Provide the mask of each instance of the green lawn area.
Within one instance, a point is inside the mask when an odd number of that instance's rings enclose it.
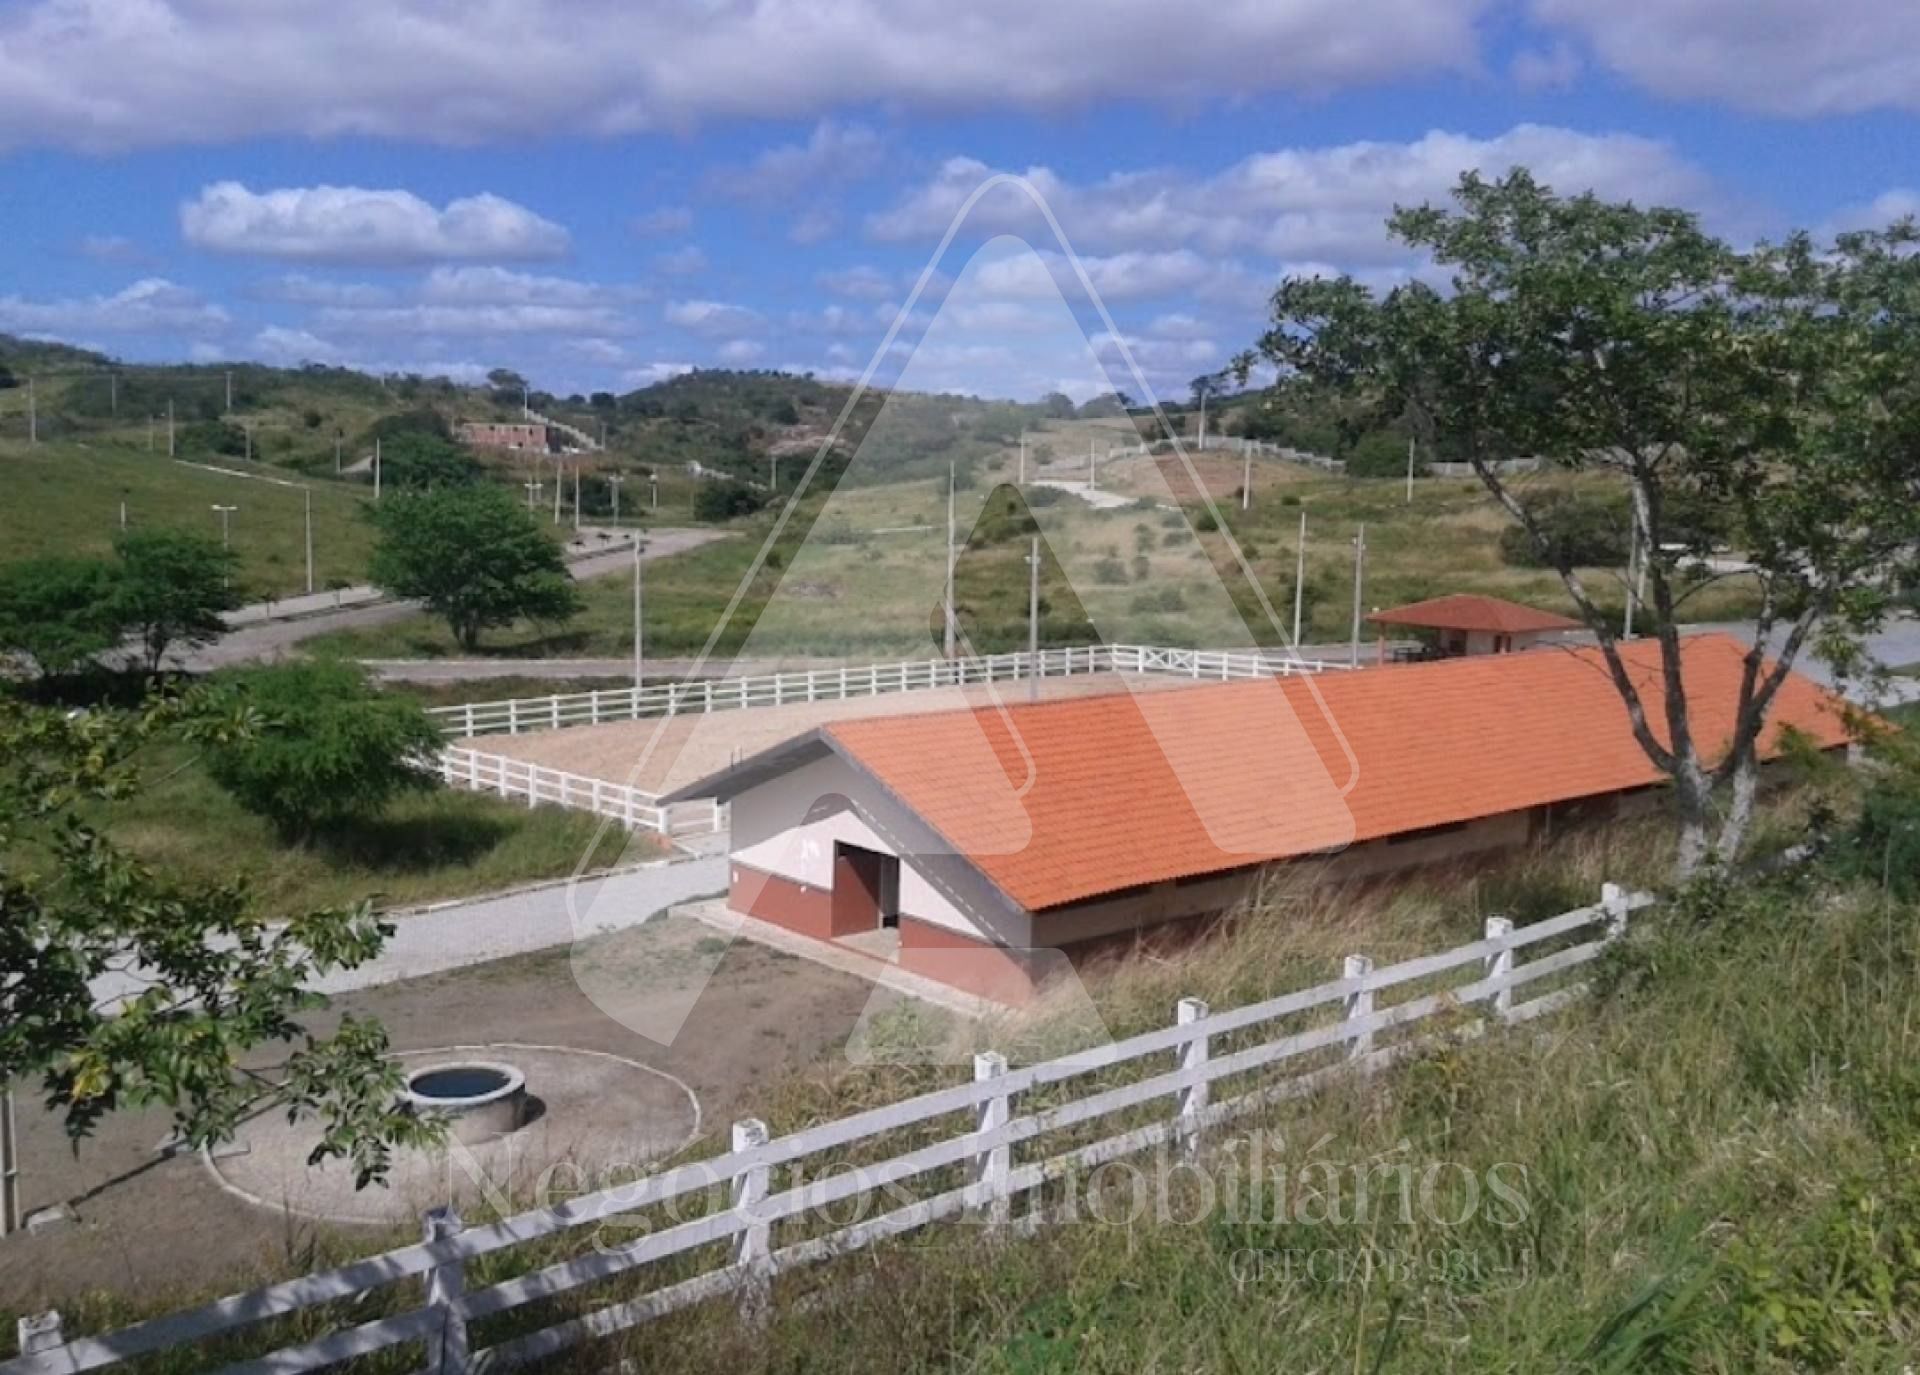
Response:
[[[1193,533],[1208,522],[1197,504],[1180,513],[1146,500],[1130,508],[1099,511],[1066,494],[1033,498],[1044,541],[1041,638],[1050,645],[1094,639],[1179,644],[1277,643],[1291,626],[1299,519],[1309,517],[1304,633],[1308,641],[1342,641],[1350,634],[1354,534],[1365,523],[1368,551],[1364,604],[1369,610],[1456,591],[1482,592],[1570,613],[1572,606],[1553,571],[1508,566],[1498,547],[1508,520],[1476,482],[1421,480],[1410,506],[1401,481],[1299,476],[1302,470],[1271,465],[1257,474],[1251,511],[1223,498],[1219,512],[1250,561],[1258,593],[1232,558],[1221,533]],[[915,657],[937,651],[945,536],[945,483],[925,481],[844,487],[823,501],[811,500],[791,522],[718,644],[721,653],[836,653]],[[993,652],[1025,647],[1029,533],[1013,507],[1014,489],[983,485],[960,495],[963,540],[956,581],[962,628],[977,650]],[[700,651],[773,526],[770,514],[745,522],[744,535],[648,565],[644,605],[649,652],[679,655]],[[521,624],[488,633],[481,652],[504,657],[619,656],[631,653],[631,584],[623,577],[584,584],[585,611],[565,626]],[[368,657],[438,657],[457,652],[444,626],[424,616],[309,642],[313,649]],[[1686,604],[1686,619],[1712,621],[1748,611],[1751,590],[1732,579],[1709,588]],[[1591,570],[1589,585],[1605,605],[1624,605],[1617,570]],[[1597,480],[1547,474],[1528,481],[1536,488],[1591,484]],[[988,461],[986,482],[1011,476],[1003,460]]]
[[[264,913],[279,915],[373,897],[382,907],[403,906],[491,891],[523,882],[570,875],[593,845],[600,821],[584,813],[544,806],[532,809],[483,795],[437,788],[398,799],[380,816],[342,835],[299,845],[284,845],[267,824],[243,810],[199,769],[184,746],[158,748],[144,770],[148,781],[134,799],[104,808],[101,815],[111,837],[162,871],[187,880],[215,881],[239,877],[248,881]],[[630,862],[658,853],[643,836],[646,854],[627,845],[627,833],[612,827],[592,859],[600,866]]]
[[[0,442],[0,475],[7,497],[0,505],[0,549],[7,560],[51,553],[108,556],[119,527],[119,503],[126,501],[129,526],[172,527],[218,536],[221,526],[213,504],[237,506],[230,518],[232,546],[240,557],[244,596],[250,600],[300,592],[305,586],[304,495],[297,487],[278,484],[296,481],[296,475],[255,465],[253,470],[276,481],[226,475],[168,460],[164,453],[103,444],[49,443],[34,446]],[[316,588],[363,581],[374,533],[362,514],[365,499],[358,487],[318,479],[312,483]],[[212,459],[222,467],[246,470],[239,460]]]

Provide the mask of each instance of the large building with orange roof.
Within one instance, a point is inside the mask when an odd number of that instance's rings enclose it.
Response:
[[[1274,864],[1313,864],[1334,877],[1362,877],[1524,845],[1567,818],[1604,816],[1657,799],[1660,775],[1638,745],[1597,648],[1454,659],[1336,675],[1304,676],[832,723],[759,754],[670,798],[714,797],[732,803],[729,904],[742,914],[895,961],[908,970],[998,996],[1028,984],[1048,963],[1148,929],[1228,909]],[[1695,736],[1709,752],[1730,737],[1746,648],[1725,635],[1702,635],[1684,641],[1684,673]],[[1849,743],[1839,699],[1794,674],[1775,698],[1761,756],[1776,757],[1783,725],[1832,750]],[[1627,644],[1622,655],[1650,704],[1660,700],[1658,644]]]

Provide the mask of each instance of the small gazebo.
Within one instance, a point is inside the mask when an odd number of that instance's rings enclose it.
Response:
[[[1434,645],[1440,655],[1448,657],[1508,653],[1524,649],[1582,627],[1582,622],[1517,603],[1479,594],[1451,594],[1395,608],[1375,611],[1366,619],[1380,628],[1383,638],[1388,627],[1434,632]]]

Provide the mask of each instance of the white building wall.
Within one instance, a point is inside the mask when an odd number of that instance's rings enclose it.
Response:
[[[900,861],[899,911],[904,915],[977,939],[1023,948],[1029,944],[1030,923],[1026,913],[1012,909],[1000,893],[915,816],[838,755],[830,755],[743,791],[732,803],[732,860],[823,890],[831,889],[836,841],[896,856]],[[808,819],[822,799],[845,798],[848,804]]]

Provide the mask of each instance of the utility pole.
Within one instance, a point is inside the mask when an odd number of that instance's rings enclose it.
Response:
[[[950,468],[944,609],[944,651],[946,659],[953,660],[956,652],[955,582],[956,563],[955,544],[955,465],[950,462]]]
[[[1017,485],[1024,486],[1026,482],[1027,436],[1023,428],[1020,437],[1019,464]]]
[[[770,492],[778,492],[778,455],[770,455]]]
[[[1297,649],[1301,641],[1305,569],[1306,563],[1306,541],[1307,519],[1306,511],[1302,510],[1300,520],[1294,605],[1293,632],[1293,645]]]
[[[577,461],[574,466],[573,483],[573,528],[576,532],[580,529],[581,519],[581,467]]]
[[[556,470],[554,483],[555,491],[552,515],[552,523],[557,526],[561,521],[562,496],[565,483],[565,475],[556,459]]]
[[[128,526],[127,501],[127,489],[123,489],[122,495],[119,504],[119,530],[124,533]]]
[[[14,1091],[10,1081],[0,1093],[0,1236],[12,1235],[21,1228],[19,1192],[19,1164]]]
[[[1415,439],[1410,435],[1408,443],[1408,457],[1406,483],[1406,504],[1411,505],[1413,500],[1415,464]]]
[[[251,422],[243,422],[242,426],[245,437],[245,448],[244,457],[247,462],[252,462],[251,449]]]
[[[641,562],[639,555],[639,529],[634,534],[634,690],[638,694],[644,681],[641,672],[645,666],[645,653],[639,632],[639,589]]]
[[[230,531],[229,516],[238,509],[236,505],[224,505],[215,503],[211,509],[220,514],[222,533],[222,540],[223,550],[230,549]],[[223,588],[230,583],[230,574],[223,571]]]
[[[1355,563],[1352,620],[1352,634],[1350,656],[1350,667],[1355,668],[1359,667],[1359,646],[1360,642],[1365,553],[1366,549],[1364,530],[1364,524],[1361,524],[1354,540],[1355,552]]]
[[[232,379],[232,370],[227,370],[225,374],[225,412],[231,415],[233,408]]]
[[[620,488],[625,479],[622,474],[612,474],[606,479],[611,493],[612,515],[612,525],[617,529],[620,523],[619,506],[619,500]]]
[[[651,509],[653,513],[658,514],[658,485],[657,474],[650,474],[649,478],[651,491]]]
[[[1032,537],[1028,561],[1030,568],[1029,591],[1029,633],[1028,640],[1029,662],[1027,667],[1029,703],[1037,700],[1040,662],[1039,657],[1039,587],[1041,562],[1039,536]]]
[[[313,535],[312,492],[311,487],[303,487],[304,503],[306,591],[310,596],[315,590],[314,549]]]
[[[1251,450],[1243,447],[1243,476],[1241,508],[1244,512],[1250,510],[1251,488]]]
[[[530,394],[528,385],[523,380],[523,421],[530,419]]]
[[[1198,432],[1198,450],[1204,452],[1206,445],[1206,406],[1209,394],[1207,388],[1202,388],[1200,395],[1200,402]]]

